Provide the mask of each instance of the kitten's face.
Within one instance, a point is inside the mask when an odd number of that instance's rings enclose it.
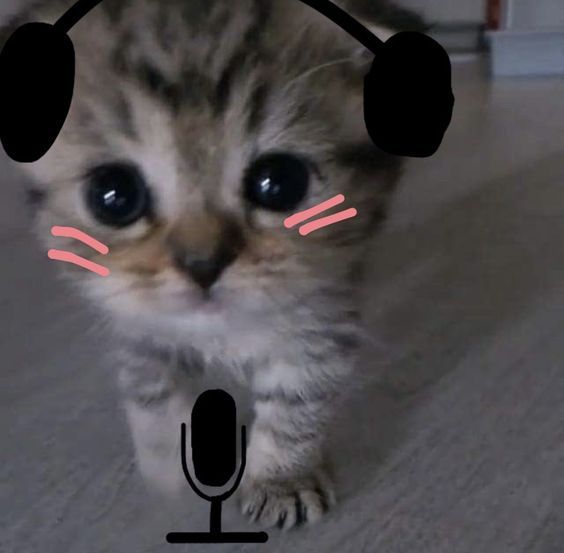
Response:
[[[371,146],[362,122],[362,70],[350,58],[355,53],[345,34],[297,2],[269,2],[271,14],[259,13],[253,1],[224,2],[107,0],[71,33],[77,52],[77,73],[73,106],[62,133],[47,156],[29,168],[47,193],[40,215],[42,237],[47,237],[52,225],[73,225],[108,245],[111,253],[103,257],[73,242],[52,241],[51,246],[74,251],[111,269],[110,277],[101,278],[69,265],[64,269],[83,283],[88,294],[114,311],[136,317],[191,319],[194,324],[216,324],[220,320],[242,320],[245,314],[271,317],[321,295],[345,280],[362,243],[383,215],[386,197],[396,177],[397,164]],[[285,218],[340,193],[346,195],[346,207],[357,207],[358,217],[303,237],[282,225]]]

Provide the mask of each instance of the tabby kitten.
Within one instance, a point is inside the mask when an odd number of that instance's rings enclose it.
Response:
[[[176,491],[184,487],[179,465],[179,425],[188,418],[195,397],[191,382],[205,369],[218,366],[250,382],[256,415],[249,445],[247,471],[240,491],[242,510],[256,522],[288,528],[317,520],[335,499],[324,456],[324,435],[334,406],[349,380],[360,338],[356,293],[367,244],[384,216],[388,198],[399,175],[399,161],[376,150],[365,132],[362,113],[362,78],[372,57],[335,25],[296,0],[106,0],[70,32],[77,55],[75,92],[70,114],[56,144],[42,160],[24,167],[34,178],[43,201],[38,214],[39,235],[48,238],[51,225],[73,225],[109,245],[111,253],[103,258],[73,242],[48,244],[83,255],[108,267],[112,274],[104,279],[67,264],[62,269],[115,322],[121,383],[140,471],[163,490]],[[341,192],[347,197],[347,207],[357,207],[358,217],[303,237],[282,225],[288,215],[312,206]],[[53,22],[71,5],[71,0],[44,0],[16,18],[13,25],[32,20]],[[346,8],[377,26],[391,24],[399,12],[376,0],[358,11],[352,2]]]

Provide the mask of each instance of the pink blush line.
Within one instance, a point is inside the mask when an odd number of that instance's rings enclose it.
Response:
[[[342,211],[332,215],[321,218],[306,224],[300,227],[299,231],[300,235],[305,236],[319,229],[336,223],[344,220],[356,217],[358,211],[354,208],[349,208],[349,209]]]
[[[107,268],[70,252],[52,249],[50,249],[47,254],[50,259],[55,260],[62,261],[77,265],[92,272],[104,277],[108,276],[111,271]]]
[[[285,219],[284,226],[289,229],[305,221],[318,214],[344,202],[345,198],[343,194],[338,194],[332,198],[321,203],[309,209],[297,213]]]
[[[109,247],[95,239],[84,232],[72,227],[53,226],[51,230],[52,235],[58,237],[64,237],[76,239],[87,245],[101,254],[106,255],[109,251]]]

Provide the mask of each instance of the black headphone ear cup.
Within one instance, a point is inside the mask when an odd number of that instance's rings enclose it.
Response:
[[[20,162],[34,162],[47,153],[59,134],[69,111],[73,93],[75,68],[75,57],[73,44],[68,35],[51,25],[43,23],[28,23],[15,31],[7,41],[0,55],[0,139],[7,154],[14,160]]]
[[[396,155],[416,157],[428,157],[436,152],[451,121],[454,102],[451,81],[451,67],[448,55],[436,41],[426,35],[415,32],[402,32],[391,37],[376,54],[370,70],[365,78],[364,95],[364,114],[367,131],[375,145],[386,152]]]

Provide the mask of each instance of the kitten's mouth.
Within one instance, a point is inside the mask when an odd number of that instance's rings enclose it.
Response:
[[[195,311],[208,314],[219,313],[224,306],[224,302],[220,299],[220,293],[216,290],[206,289],[204,290],[199,290],[195,293],[191,294],[189,300],[191,305],[190,308]]]
[[[216,291],[204,291],[200,289],[184,289],[186,288],[160,293],[157,302],[158,306],[171,314],[184,316],[191,313],[196,314],[217,314],[224,310],[226,303],[220,292]]]
[[[209,312],[215,312],[219,311],[221,307],[221,303],[214,294],[208,291],[206,291],[200,295],[197,301],[196,308],[198,311]]]

